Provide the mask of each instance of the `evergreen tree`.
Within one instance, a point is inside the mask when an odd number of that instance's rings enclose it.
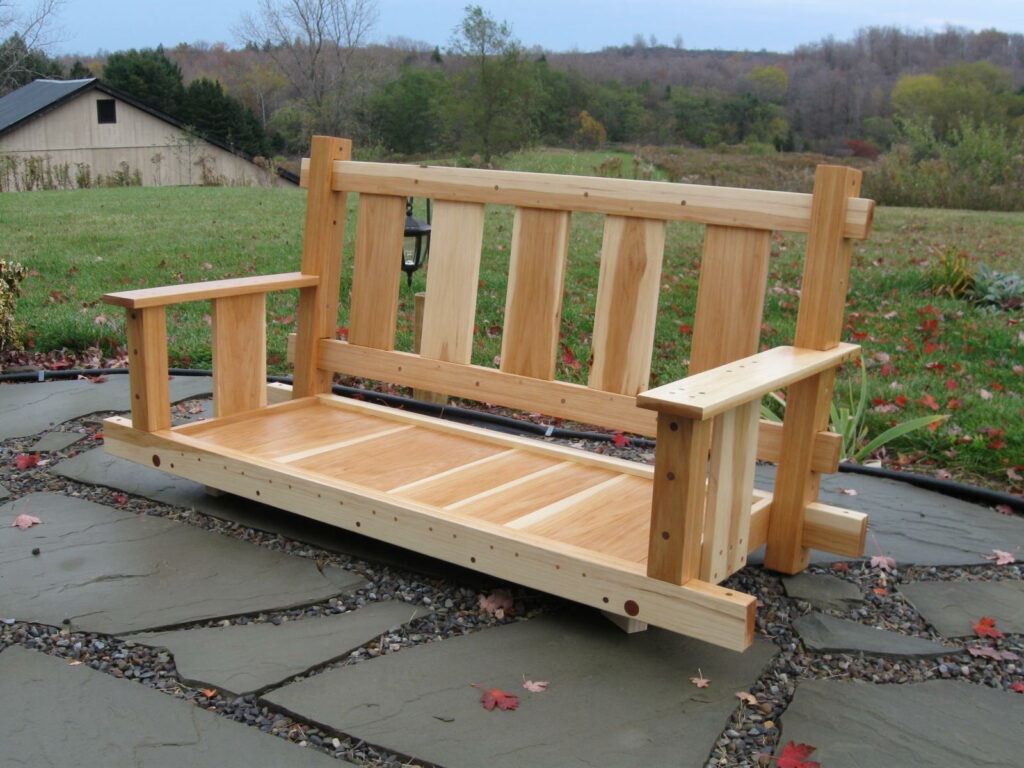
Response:
[[[0,44],[0,96],[21,87],[39,78],[61,78],[62,69],[59,63],[37,48],[30,48],[20,34],[14,33]]]
[[[103,68],[103,78],[106,83],[173,117],[181,118],[184,95],[181,68],[165,56],[162,45],[154,49],[130,50],[111,54]]]

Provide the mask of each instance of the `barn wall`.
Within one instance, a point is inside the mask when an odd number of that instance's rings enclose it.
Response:
[[[98,90],[92,90],[0,138],[0,152],[17,162],[23,167],[28,157],[42,158],[52,175],[55,171],[70,182],[58,186],[77,186],[76,180],[83,181],[87,171],[91,184],[101,183],[100,177],[109,180],[119,175],[140,179],[143,186],[172,186],[217,183],[229,185],[295,186],[276,174],[210,143],[189,136],[183,131],[123,101],[116,100],[116,123],[102,124],[98,122],[96,101],[111,98]]]

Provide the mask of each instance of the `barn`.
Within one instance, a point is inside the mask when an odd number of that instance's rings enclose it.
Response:
[[[0,191],[136,185],[151,186],[215,185],[249,186],[295,186],[299,177],[214,139],[195,135],[180,121],[95,78],[76,80],[36,80],[0,98]]]

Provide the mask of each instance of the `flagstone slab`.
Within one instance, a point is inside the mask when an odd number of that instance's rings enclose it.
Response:
[[[1024,633],[1024,582],[1007,580],[986,582],[919,582],[898,586],[899,590],[929,624],[945,637],[974,636],[973,627],[982,616],[996,619],[996,628],[1003,633]]]
[[[849,473],[822,476],[821,502],[867,513],[870,517],[870,529],[883,553],[895,559],[898,565],[954,566],[987,563],[982,555],[995,549],[1011,550],[1018,545],[1024,545],[1024,520],[1016,516],[1003,515],[991,509],[893,480]],[[756,470],[757,486],[770,489],[774,480],[775,467],[761,464]],[[824,564],[850,559],[812,549],[810,562]],[[749,562],[763,564],[763,548],[750,555]],[[869,535],[865,557],[877,554],[873,540]],[[857,491],[856,495],[842,494],[840,488]]]
[[[313,562],[163,518],[144,516],[61,495],[37,493],[0,506],[0,615],[55,625],[68,618],[77,630],[113,634],[160,628],[207,619],[290,607],[323,600],[362,585],[364,580],[349,572],[330,567],[321,573]],[[44,522],[23,531],[9,524],[20,513],[31,514]]]
[[[53,431],[45,434],[27,450],[31,452],[43,452],[60,451],[87,437],[87,434],[79,432],[69,432]]]
[[[173,656],[179,676],[188,683],[207,685],[242,695],[279,683],[305,671],[347,654],[384,633],[430,612],[397,600],[369,604],[349,613],[284,622],[279,625],[265,623],[134,635],[131,640],[147,645],[167,648]]]
[[[55,381],[0,386],[0,440],[36,434],[63,422],[92,413],[106,411],[126,411],[130,409],[129,379],[128,375],[111,375],[102,383],[85,380]],[[169,380],[171,403],[212,392],[212,377],[175,376]]]
[[[856,622],[842,619],[825,614],[813,613],[796,619],[793,625],[807,648],[817,651],[830,652],[860,652],[877,655],[926,657],[952,654],[959,651],[959,647],[947,647],[927,639],[905,635],[872,627]]]
[[[3,725],[2,765],[41,768],[67,768],[71,766],[100,766],[144,768],[192,768],[196,766],[245,766],[255,768],[352,766],[315,750],[303,748],[136,683],[117,679],[82,665],[73,667],[59,658],[15,646],[0,652],[0,721]]]
[[[10,496],[10,492],[7,488],[0,484],[0,500],[8,498]]]
[[[816,607],[844,611],[857,604],[863,602],[862,592],[856,584],[834,576],[803,572],[794,576],[782,578],[783,584],[788,596],[809,602]]]
[[[886,685],[844,681],[807,680],[798,683],[793,701],[781,717],[781,736],[777,754],[788,741],[810,744],[818,749],[809,757],[830,768],[863,768],[867,766],[910,768],[960,768],[983,765],[987,768],[1019,768],[1024,744],[1024,695],[959,681],[930,681],[916,684]]]
[[[110,455],[100,446],[58,463],[50,471],[79,482],[101,485],[170,505],[190,509],[249,528],[266,531],[313,544],[329,551],[342,553],[443,578],[454,578],[469,585],[482,583],[486,580],[478,573],[414,552],[389,545],[361,535],[230,494],[210,495],[200,484]]]
[[[618,768],[660,766],[702,766],[738,701],[734,694],[751,686],[776,651],[769,642],[758,641],[742,655],[658,629],[629,636],[591,612],[576,611],[483,630],[469,635],[418,646],[358,664],[334,669],[272,691],[263,698],[313,721],[328,724],[356,738],[451,768],[490,768],[614,766]],[[516,712],[487,711],[480,705],[480,691],[469,686],[473,683],[519,695],[523,700]],[[524,679],[551,682],[546,693],[530,693],[522,689]],[[710,687],[698,688],[688,681],[699,672],[712,681]]]

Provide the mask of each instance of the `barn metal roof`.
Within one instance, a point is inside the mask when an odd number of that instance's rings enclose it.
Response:
[[[95,82],[94,78],[73,80],[60,80],[38,79],[0,98],[0,135],[20,124],[37,116],[42,112],[55,108]]]

